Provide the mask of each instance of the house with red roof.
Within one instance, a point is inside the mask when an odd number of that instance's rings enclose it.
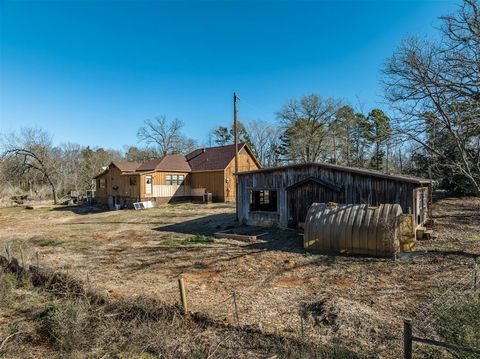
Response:
[[[236,200],[235,185],[235,149],[234,145],[221,146],[197,149],[186,155],[174,154],[169,155],[143,163],[114,161],[101,173],[94,178],[96,182],[96,198],[101,202],[129,207],[135,202],[153,200],[159,203],[168,203],[176,201],[203,200],[204,193],[211,193],[213,202],[230,202]],[[262,167],[251,150],[245,143],[239,143],[238,148],[238,172],[256,170]]]

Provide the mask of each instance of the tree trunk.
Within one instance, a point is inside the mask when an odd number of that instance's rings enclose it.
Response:
[[[46,178],[51,188],[53,197],[54,204],[57,205],[58,203],[58,201],[57,192],[54,184],[48,175],[47,174]]]
[[[337,164],[337,155],[336,140],[336,136],[334,131],[333,134],[333,150],[334,160],[334,164]]]
[[[389,170],[389,143],[387,140],[386,147],[386,164],[385,162],[386,168],[385,170],[388,174]]]

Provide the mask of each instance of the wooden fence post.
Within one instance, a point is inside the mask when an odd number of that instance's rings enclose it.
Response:
[[[183,310],[183,314],[186,315],[187,315],[188,311],[188,307],[187,304],[185,287],[184,283],[183,276],[180,276],[178,280],[180,293],[181,302]]]
[[[404,319],[404,359],[412,359],[412,326],[411,319]]]
[[[239,325],[239,319],[237,303],[236,297],[236,293],[234,290],[233,294],[233,298],[234,304],[235,314],[237,325],[238,327]]]

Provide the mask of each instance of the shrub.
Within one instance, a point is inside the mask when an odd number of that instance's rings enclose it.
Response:
[[[60,304],[50,303],[40,314],[38,319],[40,320],[43,333],[46,334],[56,348],[63,352],[70,352],[88,345],[88,331],[96,326],[83,302],[70,300]]]
[[[17,287],[17,278],[15,274],[11,273],[8,273],[4,272],[0,267],[0,301],[5,301],[8,297],[12,290]]]

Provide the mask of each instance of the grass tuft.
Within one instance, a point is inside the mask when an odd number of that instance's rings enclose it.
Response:
[[[168,239],[164,241],[163,240],[163,244],[171,246],[186,245],[204,244],[213,243],[214,239],[212,237],[201,235],[197,235],[184,239]]]
[[[42,247],[48,247],[46,246],[54,247],[58,246],[63,243],[62,242],[62,241],[51,239],[44,239],[46,240],[41,240],[36,243],[38,245]]]

